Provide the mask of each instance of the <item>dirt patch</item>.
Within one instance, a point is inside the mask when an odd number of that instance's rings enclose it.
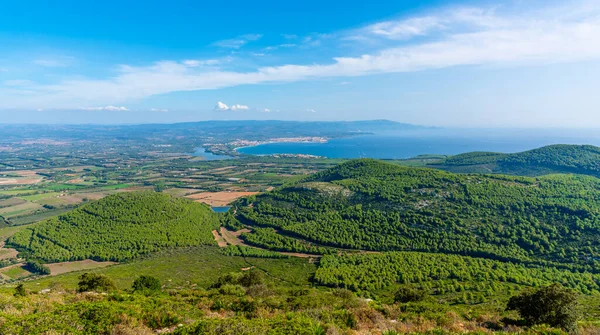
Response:
[[[78,184],[83,182],[85,181],[81,178],[77,178],[69,180],[65,183],[70,184]]]
[[[225,206],[238,199],[239,198],[256,194],[259,192],[224,192],[204,192],[188,195],[185,197],[195,201],[200,202],[207,204],[211,206]]]
[[[239,237],[242,233],[246,233],[252,231],[248,229],[244,229],[237,231],[231,231],[225,228],[226,227],[221,227],[220,229],[220,233],[223,238],[224,238],[226,242],[232,245],[245,245],[244,243]]]
[[[221,235],[225,240],[228,243],[232,245],[239,245],[253,248],[258,249],[263,249],[257,247],[245,244],[239,237],[242,233],[247,233],[252,231],[248,229],[244,229],[237,231],[233,231],[229,230],[224,227],[221,227],[220,230]],[[321,255],[307,254],[302,253],[286,252],[277,252],[283,255],[294,257],[316,259],[322,257]]]
[[[83,260],[81,261],[63,262],[59,263],[45,264],[49,269],[50,267],[51,275],[57,275],[69,272],[93,269],[105,267],[112,265],[119,264],[115,262],[99,262],[91,260]]]
[[[218,230],[213,230],[212,233],[214,237],[218,244],[218,246],[222,248],[227,247],[228,244],[227,243],[223,238],[217,231]]]
[[[0,247],[0,259],[5,259],[16,258],[18,254],[18,252],[16,249]],[[2,244],[4,244],[3,241]]]
[[[33,178],[18,178],[20,179],[12,178],[0,178],[0,185],[27,185],[34,184],[38,183],[42,181],[42,178],[35,179]]]

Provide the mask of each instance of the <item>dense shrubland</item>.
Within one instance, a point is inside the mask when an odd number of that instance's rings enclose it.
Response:
[[[600,177],[600,148],[592,145],[552,145],[518,153],[508,154],[485,152],[473,152],[452,156],[430,166],[460,172],[478,172],[482,170],[495,173],[536,176],[551,173],[572,173],[585,174]]]
[[[558,175],[536,178],[482,175],[459,175],[431,169],[402,167],[372,160],[355,160],[314,175],[303,181],[256,197],[249,206],[242,206],[238,212],[239,221],[254,226],[275,228],[277,232],[258,229],[243,237],[248,243],[277,250],[290,250],[298,239],[320,246],[381,251],[421,251],[465,255],[533,265],[556,266],[561,268],[594,271],[600,267],[600,180],[586,176]]]
[[[54,262],[91,259],[102,261],[121,261],[134,258],[147,253],[171,247],[195,246],[215,243],[211,231],[218,226],[218,219],[208,206],[183,199],[175,198],[165,194],[150,192],[135,192],[111,195],[96,202],[86,204],[72,211],[18,232],[7,241],[9,245],[19,250],[23,256],[47,262]]]
[[[319,267],[315,275],[315,280],[320,284],[328,286],[346,288],[356,291],[367,292],[374,292],[396,284],[427,284],[423,287],[430,287],[430,293],[451,292],[460,292],[465,291],[464,284],[458,283],[477,283],[477,290],[492,295],[505,283],[536,287],[557,283],[585,294],[597,294],[600,290],[600,275],[596,274],[574,272],[546,267],[529,268],[522,265],[485,259],[462,256],[415,252],[386,252],[388,253],[367,254],[326,255],[321,259]],[[433,287],[433,282],[446,281],[444,285],[437,283]]]

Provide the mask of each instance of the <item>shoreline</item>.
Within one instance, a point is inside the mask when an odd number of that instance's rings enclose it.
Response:
[[[233,150],[234,152],[239,153],[237,149],[242,149],[246,148],[257,147],[263,145],[271,144],[284,143],[318,143],[323,144],[327,143],[332,139],[324,137],[319,137],[319,140],[308,140],[286,141],[271,140],[267,141],[257,141],[261,143],[259,143],[250,145],[245,145],[234,147]],[[241,153],[239,154],[244,154],[245,153]],[[248,155],[250,154],[245,154]]]

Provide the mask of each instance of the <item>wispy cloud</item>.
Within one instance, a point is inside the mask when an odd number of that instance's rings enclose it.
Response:
[[[87,107],[81,108],[81,110],[92,111],[129,111],[129,109],[125,107],[121,106],[120,107],[116,106],[104,106],[102,107]]]
[[[204,60],[185,60],[181,63],[189,67],[213,66],[217,65],[221,63],[221,60],[217,59],[208,59]]]
[[[32,81],[28,80],[14,79],[16,80],[7,80],[3,82],[2,83],[3,86],[17,87],[21,87],[30,86],[34,84]]]
[[[250,42],[258,40],[263,36],[260,34],[246,34],[232,39],[227,39],[216,42],[212,44],[218,47],[233,49],[238,49]]]
[[[151,108],[150,111],[153,112],[169,112],[169,109],[159,108]]]
[[[294,64],[259,67],[253,70],[239,71],[226,71],[210,67],[204,68],[194,61],[160,61],[148,66],[121,66],[114,77],[106,79],[68,79],[49,85],[36,85],[25,93],[16,95],[0,88],[0,102],[9,107],[40,106],[65,107],[75,105],[100,104],[104,101],[123,102],[171,92],[216,89],[241,85],[308,80],[316,78],[349,77],[386,73],[397,73],[438,69],[457,66],[493,65],[514,66],[563,62],[576,62],[600,58],[600,4],[587,3],[584,10],[572,4],[559,8],[543,8],[520,14],[508,13],[502,14],[491,8],[458,8],[424,16],[388,21],[355,30],[347,35],[384,39],[387,44],[376,50],[369,50],[358,56],[346,56],[336,57],[327,62],[306,65]],[[243,105],[226,106],[217,106],[216,110],[243,110]],[[253,39],[259,39],[260,34],[238,39],[247,42],[230,44],[240,46]],[[411,36],[427,36],[431,38],[411,40]]]
[[[62,56],[60,57],[40,58],[32,61],[33,64],[44,67],[53,68],[62,67],[66,67],[72,65],[75,59],[76,58],[66,56]]]

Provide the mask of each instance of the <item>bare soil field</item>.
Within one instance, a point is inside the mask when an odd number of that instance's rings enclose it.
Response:
[[[35,184],[41,182],[43,178],[0,178],[0,185],[28,185]]]
[[[17,257],[18,252],[16,249],[8,248],[4,248],[5,242],[0,242],[0,259],[4,259],[15,258]]]
[[[198,189],[188,188],[170,188],[163,191],[163,192],[167,193],[173,196],[182,197],[199,192],[199,190]]]
[[[0,201],[0,208],[5,207],[13,206],[23,204],[27,202],[27,201],[24,200],[19,198],[13,197],[15,198],[11,198],[4,200]]]
[[[50,267],[51,275],[57,275],[69,272],[77,271],[82,270],[87,270],[106,267],[112,265],[119,264],[115,262],[99,262],[91,260],[83,260],[81,261],[77,261],[56,263],[46,264],[49,269]]]
[[[212,233],[219,246],[220,247],[222,248],[227,247],[228,244],[219,233],[217,230],[213,230]]]
[[[248,229],[242,229],[238,231],[233,231],[229,230],[224,227],[220,227],[220,233],[223,238],[224,238],[226,242],[232,245],[245,245],[244,243],[239,237],[242,233],[246,233],[252,231]]]
[[[199,192],[201,193],[192,194],[185,197],[195,201],[200,202],[207,204],[211,206],[225,206],[241,197],[253,195],[259,192]]]

